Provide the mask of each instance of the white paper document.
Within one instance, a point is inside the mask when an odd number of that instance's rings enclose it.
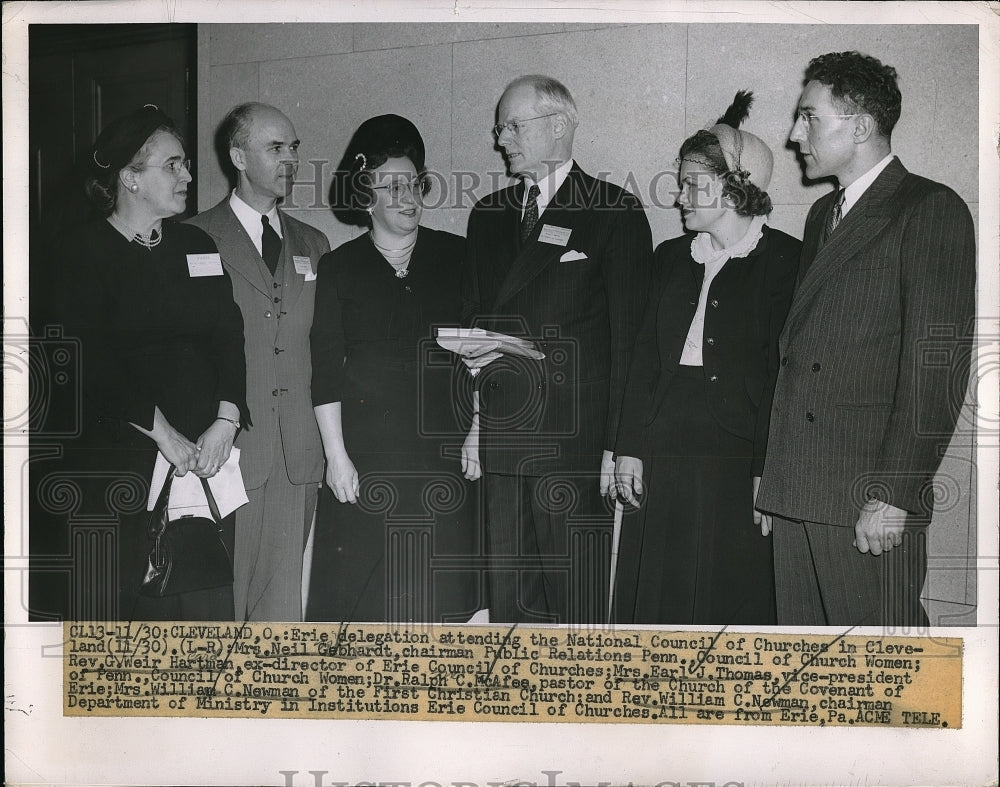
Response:
[[[478,328],[448,328],[442,327],[437,330],[437,343],[442,347],[457,354],[468,357],[476,357],[491,351],[496,351],[510,355],[516,355],[541,361],[546,355],[538,349],[533,342],[522,338]]]
[[[249,501],[239,465],[240,449],[233,447],[228,459],[216,475],[207,480],[221,517],[225,517]],[[199,477],[190,471],[183,476],[174,478],[170,488],[168,504],[168,517],[172,519],[184,516],[201,516],[211,519],[212,517]],[[152,511],[166,478],[171,463],[158,451],[146,511]]]

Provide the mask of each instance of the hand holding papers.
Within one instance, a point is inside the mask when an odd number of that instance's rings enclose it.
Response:
[[[216,474],[207,480],[221,517],[225,517],[248,501],[239,465],[240,449],[232,448],[228,459]],[[170,488],[168,504],[168,516],[172,519],[188,515],[212,518],[200,480],[194,473],[188,473],[174,479]],[[171,463],[158,451],[146,510],[152,510],[166,477]]]
[[[440,346],[461,356],[463,361],[469,368],[471,374],[476,375],[480,369],[503,355],[515,355],[536,360],[543,360],[546,356],[534,346],[533,342],[506,334],[488,331],[478,328],[438,328],[437,341]]]

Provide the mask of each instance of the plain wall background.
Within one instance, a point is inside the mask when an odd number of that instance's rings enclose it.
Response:
[[[428,168],[443,175],[428,197],[423,224],[463,235],[473,199],[508,183],[491,131],[502,87],[521,73],[544,73],[562,80],[574,95],[580,114],[573,155],[585,171],[631,188],[646,206],[655,244],[681,233],[680,213],[672,206],[674,162],[682,139],[720,117],[739,88],[753,89],[757,100],[744,127],[766,140],[776,161],[769,191],[775,206],[769,223],[799,238],[808,207],[831,187],[828,183],[806,184],[788,137],[805,67],[816,54],[854,49],[873,55],[898,69],[904,110],[893,135],[893,150],[909,170],[950,185],[978,215],[978,27],[956,25],[779,25],[695,24],[598,25],[503,23],[200,24],[199,28],[197,177],[198,205],[204,211],[225,196],[229,187],[214,154],[213,135],[224,114],[234,105],[252,99],[274,104],[291,118],[302,141],[298,183],[287,207],[291,214],[325,231],[334,247],[360,232],[339,223],[326,206],[330,178],[356,126],[372,115],[395,113],[412,119],[425,139]],[[968,555],[975,553],[975,486],[971,408],[968,404],[938,476],[940,494],[931,540],[932,569],[925,595],[942,602],[931,613],[963,615],[975,601],[975,573]]]

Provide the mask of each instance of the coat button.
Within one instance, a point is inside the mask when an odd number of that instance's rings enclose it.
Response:
[[[816,419],[814,419],[814,414],[810,411],[806,412],[806,417],[807,421],[812,422]]]
[[[714,346],[714,339],[713,337],[709,337],[707,338],[706,339],[706,344],[710,346]]]
[[[788,362],[788,360],[787,355],[786,357],[782,357],[781,362],[780,360],[781,366],[786,366]]]
[[[277,397],[279,394],[279,390],[277,389],[273,389],[272,391],[272,395],[273,397]]]
[[[281,301],[280,297],[275,296],[272,301],[276,304],[277,304]]]
[[[274,354],[277,355],[283,351],[279,348],[275,347],[274,350]]]
[[[272,312],[268,310],[269,311],[265,311],[264,316],[269,319],[270,318],[272,317]]]
[[[275,289],[279,289],[281,285],[277,282],[274,282],[273,284],[273,288]]]
[[[710,382],[715,382],[718,380],[718,376],[716,375],[712,375],[708,378]]]
[[[716,299],[711,299],[710,303],[713,308],[718,308],[720,302]]]
[[[817,362],[813,363],[811,368],[813,372],[819,372],[821,368],[821,364]]]

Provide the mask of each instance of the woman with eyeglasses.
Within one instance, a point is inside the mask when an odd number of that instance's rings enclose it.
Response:
[[[656,248],[654,268],[658,274],[631,360],[616,449],[616,494],[641,509],[626,517],[621,536],[615,598],[616,620],[626,623],[673,624],[773,624],[775,620],[773,559],[767,518],[753,510],[764,459],[770,410],[778,367],[778,338],[789,308],[797,270],[800,242],[765,223],[773,205],[766,191],[772,172],[772,153],[761,139],[738,128],[747,115],[753,94],[741,91],[719,123],[688,138],[680,147],[678,203],[687,233]]]
[[[118,518],[118,618],[232,620],[234,612],[231,585],[152,600],[138,594],[152,543],[147,539],[145,502],[158,450],[175,467],[178,477],[190,472],[205,479],[214,476],[228,459],[237,430],[250,423],[245,401],[246,370],[242,318],[212,239],[196,227],[167,220],[185,210],[191,175],[180,135],[172,121],[150,104],[109,124],[100,134],[91,153],[86,193],[105,218],[89,225],[65,244],[66,278],[60,282],[66,335],[79,339],[83,418],[78,467],[94,471],[77,476],[82,488],[111,483],[101,500]],[[230,516],[223,521],[224,538],[232,548],[233,522]]]
[[[331,204],[339,220],[362,227],[367,231],[324,256],[319,263],[314,322],[311,335],[313,401],[327,462],[318,508],[307,619],[315,620],[362,621],[465,621],[477,609],[472,572],[456,570],[456,561],[473,553],[472,486],[462,478],[452,455],[444,456],[449,440],[457,457],[463,436],[453,415],[451,390],[452,362],[434,345],[435,327],[460,323],[459,280],[465,246],[463,238],[419,225],[427,189],[424,142],[414,124],[398,115],[382,115],[365,120],[352,137],[331,186]]]

